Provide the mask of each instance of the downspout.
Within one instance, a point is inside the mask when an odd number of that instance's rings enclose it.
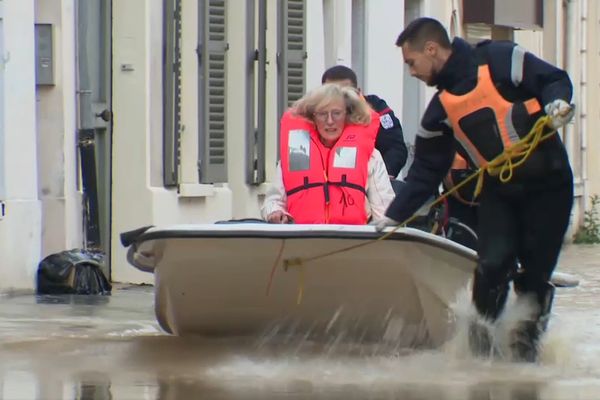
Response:
[[[577,11],[577,0],[567,0],[567,12],[566,25],[563,30],[566,35],[565,63],[564,68],[572,79],[574,92],[573,95],[573,101],[576,105],[576,118],[564,127],[564,141],[571,164],[576,166],[575,161],[575,125],[578,121],[580,102],[578,79],[578,72],[577,63],[579,59],[578,49],[577,22],[580,15]],[[568,232],[568,236],[572,237],[576,232],[580,224],[581,218],[584,208],[582,204],[580,195],[581,179],[576,167],[574,171],[574,202]]]
[[[581,31],[580,48],[580,76],[579,115],[580,148],[581,154],[581,167],[582,189],[583,200],[582,203],[585,211],[589,193],[588,183],[587,144],[587,64],[588,60],[587,53],[587,31],[588,9],[588,0],[581,0],[581,20],[580,33]]]
[[[564,67],[573,81],[574,89],[578,88],[576,78],[578,74],[577,68],[577,62],[579,58],[577,42],[577,21],[578,15],[576,12],[577,0],[567,0],[567,20],[565,29],[563,31],[567,36],[565,54],[565,60]],[[565,127],[565,143],[570,160],[574,162],[574,137],[575,131],[574,126],[576,121],[568,123]],[[578,90],[574,90],[574,101],[579,108],[579,101]],[[576,108],[576,114],[579,114],[579,110]],[[575,183],[578,184],[577,178]]]
[[[464,37],[462,26],[462,15],[459,0],[452,0],[451,27],[453,31],[453,35],[459,37]]]
[[[5,204],[6,196],[6,177],[5,173],[6,169],[5,162],[5,133],[6,131],[4,125],[4,100],[5,96],[4,73],[6,64],[9,60],[9,55],[5,56],[4,45],[4,20],[3,3],[0,2],[0,220],[4,219],[6,206]]]
[[[556,66],[560,68],[564,68],[564,41],[563,10],[563,0],[555,0],[555,38],[556,50],[555,54],[556,60]]]

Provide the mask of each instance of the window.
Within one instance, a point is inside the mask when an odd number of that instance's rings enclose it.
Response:
[[[163,74],[163,182],[165,187],[175,186],[179,184],[181,118],[181,52],[180,48],[181,38],[181,0],[164,0],[163,49],[163,61],[164,65]]]
[[[306,0],[282,0],[279,2],[278,51],[278,100],[279,116],[298,99],[304,95],[305,91],[306,57],[307,59],[306,46]]]

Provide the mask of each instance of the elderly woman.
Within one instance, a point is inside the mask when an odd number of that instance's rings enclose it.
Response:
[[[326,84],[313,90],[297,101],[282,117],[280,133],[280,161],[275,179],[268,191],[261,211],[263,218],[272,223],[331,224],[366,224],[370,218],[377,220],[384,217],[385,212],[394,195],[382,156],[374,147],[380,120],[354,88],[331,84]]]

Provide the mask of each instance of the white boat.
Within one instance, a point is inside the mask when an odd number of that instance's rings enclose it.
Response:
[[[384,240],[375,240],[383,236],[370,226],[324,225],[284,225],[240,222],[233,223],[144,228],[122,234],[122,243],[128,247],[128,261],[140,270],[153,273],[155,280],[155,309],[158,322],[165,331],[178,335],[255,335],[279,333],[295,334],[308,338],[347,338],[364,341],[389,342],[412,346],[438,346],[448,338],[452,325],[449,306],[454,302],[459,291],[466,289],[476,265],[475,252],[452,241],[411,228],[400,228]]]

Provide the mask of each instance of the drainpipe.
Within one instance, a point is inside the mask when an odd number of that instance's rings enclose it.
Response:
[[[580,30],[581,34],[580,45],[581,52],[580,57],[580,77],[579,116],[580,147],[581,155],[581,174],[583,190],[583,199],[582,203],[585,210],[589,195],[588,188],[587,139],[587,64],[588,60],[587,53],[587,31],[588,9],[588,0],[581,0],[581,13]]]
[[[555,40],[556,50],[555,54],[557,67],[564,68],[564,61],[563,46],[564,40],[563,33],[564,35],[563,17],[563,0],[555,0],[555,29],[556,27],[555,36]]]
[[[567,124],[564,129],[564,140],[569,158],[571,161],[572,165],[576,165],[575,152],[575,125],[578,121],[580,112],[581,100],[579,93],[578,76],[579,72],[578,63],[580,55],[578,49],[578,33],[579,31],[577,23],[581,15],[577,11],[577,2],[580,0],[568,0],[566,3],[566,25],[563,30],[566,37],[566,47],[564,51],[565,61],[564,68],[572,79],[574,91],[573,96],[573,101],[576,105],[576,116],[573,121]],[[579,226],[585,207],[582,207],[581,194],[581,175],[576,173],[578,168],[574,168],[574,204],[569,229],[569,236],[573,235]]]
[[[462,27],[462,13],[460,7],[459,0],[452,0],[452,15],[451,19],[452,27],[451,27],[454,32],[454,36],[460,37],[464,37],[464,33]]]
[[[567,0],[567,20],[564,32],[567,36],[565,54],[565,63],[564,67],[573,81],[574,89],[578,89],[577,83],[578,81],[577,61],[579,60],[578,48],[577,25],[578,14],[577,13],[577,0]],[[571,160],[574,160],[574,123],[572,122],[565,126],[565,139],[568,153]],[[580,105],[578,90],[574,90],[574,101],[578,108]],[[576,109],[576,113],[578,114],[580,110]]]

